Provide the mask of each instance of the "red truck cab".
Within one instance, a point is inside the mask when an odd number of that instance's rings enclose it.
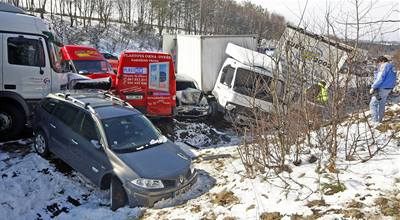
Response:
[[[116,84],[115,88],[117,93],[120,98],[127,101],[133,106],[148,116],[153,117],[171,117],[175,115],[176,99],[176,85],[173,61],[171,55],[165,53],[149,52],[123,52],[120,56]]]
[[[97,49],[90,47],[86,46],[74,45],[66,45],[60,49],[60,54],[62,58],[64,65],[68,64],[70,69],[74,72],[87,76],[90,78],[95,79],[109,77],[111,77],[112,81],[112,87],[115,87],[116,75],[113,71],[110,65],[103,55],[97,51]]]

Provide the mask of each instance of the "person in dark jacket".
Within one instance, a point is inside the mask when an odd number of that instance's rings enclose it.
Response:
[[[396,84],[396,71],[394,65],[391,63],[389,63],[387,58],[383,56],[379,56],[377,60],[377,68],[374,72],[374,81],[371,87],[370,92],[372,96],[370,103],[370,110],[373,123],[377,124],[382,122],[384,115],[387,98],[390,93]]]

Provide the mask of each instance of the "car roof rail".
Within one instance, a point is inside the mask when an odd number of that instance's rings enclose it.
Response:
[[[108,91],[101,91],[103,92],[99,92],[101,93],[106,97],[111,99],[111,101],[116,101],[120,103],[121,105],[131,108],[133,108],[133,106],[132,106],[127,102],[126,101],[119,98],[115,96],[111,93]]]
[[[86,109],[88,109],[91,113],[95,114],[96,113],[94,109],[90,106],[90,103],[86,103],[75,98],[71,97],[71,95],[69,94],[60,93],[56,93],[57,96],[65,99],[66,100],[70,101],[75,104],[79,104],[80,105]]]

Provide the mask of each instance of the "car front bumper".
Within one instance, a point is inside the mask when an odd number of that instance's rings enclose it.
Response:
[[[161,200],[175,197],[184,193],[191,189],[192,186],[196,183],[197,179],[197,172],[196,172],[189,178],[191,179],[187,179],[185,183],[179,186],[171,188],[166,189],[162,189],[158,191],[140,191],[133,189],[127,188],[125,187],[127,191],[129,202],[129,206],[133,207],[140,206],[146,207],[150,207],[154,206],[155,203]]]
[[[177,112],[177,116],[180,117],[189,117],[187,118],[193,117],[191,118],[201,117],[209,115],[209,111],[210,112],[208,105],[207,107],[199,106],[194,106],[187,105],[183,106],[177,106],[176,110]]]

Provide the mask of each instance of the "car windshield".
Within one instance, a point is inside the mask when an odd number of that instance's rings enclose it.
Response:
[[[73,60],[73,63],[77,71],[81,74],[100,73],[113,73],[112,69],[109,63],[105,60]]]
[[[102,123],[107,137],[108,143],[111,149],[117,152],[128,152],[140,150],[145,148],[166,142],[167,140],[154,126],[145,116],[141,115],[129,115],[113,118],[103,119]]]
[[[179,91],[184,90],[190,88],[196,89],[196,87],[194,83],[195,82],[189,81],[176,81],[176,90]]]

